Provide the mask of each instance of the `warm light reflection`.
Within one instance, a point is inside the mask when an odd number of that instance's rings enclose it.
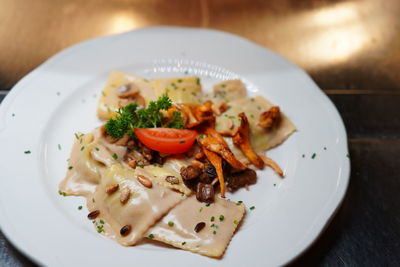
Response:
[[[136,28],[139,26],[137,20],[137,18],[135,18],[134,14],[130,13],[118,13],[111,17],[110,20],[106,23],[108,23],[108,32],[111,33],[119,33],[131,30]]]
[[[267,41],[271,41],[278,40],[275,45],[276,49],[297,63],[309,69],[322,67],[339,64],[349,59],[366,48],[372,34],[366,29],[360,14],[364,12],[368,7],[362,2],[354,1],[330,5],[320,9],[314,9],[305,11],[300,14],[290,16],[283,19],[278,22],[276,27],[267,34],[270,36],[278,36]]]
[[[315,23],[320,26],[324,25],[325,26],[329,26],[357,21],[358,17],[357,8],[354,3],[344,3],[328,8],[324,8],[315,12],[315,14],[311,14],[310,19],[310,23]]]
[[[312,37],[305,41],[304,48],[313,59],[333,63],[338,63],[347,59],[363,48],[368,39],[368,34],[362,25],[357,10],[357,6],[353,3],[344,3],[330,8],[326,8],[308,17],[315,28],[315,31]]]

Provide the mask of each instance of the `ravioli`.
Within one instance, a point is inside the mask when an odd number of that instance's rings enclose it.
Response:
[[[70,155],[68,171],[66,176],[60,184],[59,189],[69,195],[86,196],[93,193],[96,187],[99,183],[102,175],[105,170],[106,166],[116,163],[116,159],[111,155],[115,154],[118,157],[122,158],[126,151],[125,147],[109,144],[101,135],[99,129],[95,129],[93,133],[85,134],[77,133]]]
[[[146,236],[152,235],[153,239],[166,243],[179,248],[211,257],[221,257],[229,243],[238,225],[242,219],[245,213],[245,208],[244,204],[237,205],[235,202],[228,201],[217,197],[214,203],[208,206],[198,201],[194,195],[179,204],[174,208],[153,227],[148,230]],[[205,222],[205,227],[197,233],[195,230],[196,225],[201,222]]]
[[[219,83],[213,86],[213,90],[214,102],[228,102],[233,101],[238,99],[242,99],[247,97],[247,90],[245,86],[242,82],[243,81],[236,79],[238,80],[227,80]],[[216,103],[214,104],[218,104],[220,103]]]
[[[111,230],[112,234],[119,243],[125,246],[134,245],[137,241],[141,239],[150,226],[151,226],[172,208],[186,197],[185,196],[159,185],[153,181],[151,189],[146,187],[137,180],[138,173],[132,169],[119,164],[115,164],[107,168],[103,176],[100,184],[97,188],[93,196],[94,201],[90,205],[92,209],[101,211],[99,217],[103,219],[107,226],[107,230]],[[130,190],[130,197],[126,203],[122,204],[120,200],[121,194],[126,187]],[[119,231],[126,225],[130,225],[131,229],[130,233],[126,236],[122,236]],[[118,190],[110,194],[106,193],[106,188],[117,183],[119,186]]]
[[[97,114],[100,119],[105,120],[113,117],[119,109],[130,102],[125,99],[121,99],[118,95],[118,89],[124,86],[130,85],[140,90],[140,94],[145,100],[146,104],[151,101],[156,100],[155,92],[149,81],[143,78],[126,73],[117,71],[112,71],[109,76],[108,81],[100,96],[97,108]]]
[[[249,121],[251,133],[251,139],[252,147],[259,153],[263,152],[280,144],[288,138],[296,129],[293,123],[281,112],[281,119],[279,125],[267,131],[257,125],[259,121],[260,114],[270,109],[273,105],[267,100],[260,96],[253,98],[244,98],[229,102],[230,108],[224,113],[216,118],[216,130],[220,132],[234,132],[240,124],[240,119],[237,115],[243,111],[246,115]],[[226,138],[227,141],[233,153],[239,158],[244,158],[244,157],[240,150],[236,148],[230,138]],[[232,122],[233,127],[231,130],[229,126]]]
[[[199,78],[195,77],[183,77],[181,78],[169,78],[155,79],[151,81],[151,85],[155,88],[156,98],[161,96],[167,92],[169,97],[174,103],[197,104],[202,104],[202,90]]]

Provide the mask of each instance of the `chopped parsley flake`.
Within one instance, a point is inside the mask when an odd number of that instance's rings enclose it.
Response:
[[[274,183],[273,186],[276,186],[276,183]]]
[[[83,151],[85,147],[86,146],[82,146],[80,150]]]
[[[183,80],[182,79],[178,79],[177,81],[178,83],[182,83]]]
[[[118,157],[115,153],[111,156],[116,160],[118,159]]]
[[[170,221],[168,222],[168,226],[173,227],[174,226],[174,222]]]
[[[93,198],[92,197],[92,202],[95,203],[95,199]]]
[[[100,233],[104,232],[104,225],[96,225],[97,227],[97,232]]]
[[[251,206],[250,209],[250,210],[254,210],[255,208],[255,206]]]
[[[64,197],[67,196],[66,192],[60,190],[58,191],[59,195],[64,196]]]
[[[154,237],[154,235],[153,234],[149,234],[148,238],[149,237],[151,239],[155,238]]]
[[[76,139],[79,139],[79,137],[77,133],[73,134],[75,135]]]
[[[101,150],[97,147],[94,149],[97,151]]]
[[[181,141],[178,143],[185,143],[187,141]]]
[[[15,113],[12,113],[12,117],[15,117]]]
[[[345,156],[348,158],[350,158],[350,155],[348,154]]]
[[[104,224],[105,223],[104,220],[100,219],[99,223],[100,221],[100,224]]]
[[[82,210],[82,206],[78,206],[78,210]]]
[[[217,225],[213,223],[210,227],[218,229],[218,225]]]
[[[185,245],[186,243],[187,242],[182,242],[182,245]]]
[[[224,219],[224,215],[220,215],[219,218],[220,221],[223,221]]]
[[[58,144],[58,150],[61,150],[62,148],[60,144]]]
[[[235,204],[238,206],[242,204],[243,202],[244,201],[239,201]]]
[[[203,208],[201,207],[199,210],[199,212],[202,212]]]
[[[311,157],[313,160],[316,156],[316,153],[313,153]]]
[[[69,170],[73,169],[73,166],[69,166],[68,169]]]
[[[226,86],[226,84],[222,84],[221,87],[221,88],[225,88]]]
[[[305,154],[302,154],[302,158],[306,157],[305,156]]]
[[[211,203],[208,203],[204,205],[207,207],[209,207]]]
[[[23,152],[26,154],[31,154],[31,151],[29,150]]]
[[[233,223],[237,225],[240,223],[236,220],[234,220]]]
[[[200,85],[200,79],[198,77],[196,81],[197,85]]]
[[[215,236],[217,232],[214,230],[213,233]]]
[[[215,218],[213,215],[210,219],[211,223],[212,222],[216,219]]]

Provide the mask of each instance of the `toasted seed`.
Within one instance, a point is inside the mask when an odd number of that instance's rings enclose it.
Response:
[[[126,187],[122,190],[120,197],[120,201],[123,205],[124,204],[129,200],[131,193],[130,189]]]
[[[99,216],[100,212],[99,210],[95,210],[91,212],[87,215],[88,219],[93,220],[97,218]]]
[[[117,191],[119,187],[119,184],[113,184],[115,185],[111,185],[107,187],[106,188],[106,192],[107,194],[111,194]]]
[[[127,225],[123,226],[120,230],[121,237],[122,236],[127,236],[131,231],[131,225]]]
[[[136,160],[130,160],[129,159],[128,164],[131,168],[136,168],[137,164]]]
[[[201,222],[199,223],[195,226],[194,231],[197,233],[201,231],[206,225],[205,222]]]
[[[164,179],[171,184],[179,184],[179,179],[177,177],[173,176],[168,176]]]
[[[152,186],[152,182],[146,177],[142,175],[138,175],[138,177],[137,178],[140,183],[144,186],[148,188],[151,188]]]

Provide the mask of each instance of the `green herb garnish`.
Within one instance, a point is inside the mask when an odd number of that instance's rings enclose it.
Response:
[[[29,150],[23,152],[26,154],[31,154],[31,151]]]
[[[254,210],[255,208],[255,206],[251,206],[250,209],[250,210]]]
[[[149,234],[148,238],[149,237],[151,239],[155,238],[154,237],[154,235],[153,234]]]
[[[168,226],[173,227],[174,226],[174,222],[170,221],[168,222]]]
[[[131,137],[135,137],[133,130],[135,128],[148,128],[167,127],[171,128],[182,129],[184,125],[182,118],[179,112],[174,112],[172,120],[166,123],[163,123],[163,117],[162,110],[168,110],[171,106],[173,101],[165,94],[156,101],[151,101],[147,108],[139,109],[136,103],[132,103],[118,110],[115,118],[108,120],[105,126],[107,134],[116,139],[121,138],[128,133]]]
[[[210,219],[211,223],[212,222],[216,219],[215,218],[213,215]]]
[[[118,159],[118,157],[115,153],[111,156],[116,160]]]
[[[224,215],[220,215],[219,218],[220,221],[223,221],[224,219]]]
[[[82,210],[82,206],[78,206],[78,210]]]
[[[313,160],[316,156],[316,153],[313,153],[311,157]]]

